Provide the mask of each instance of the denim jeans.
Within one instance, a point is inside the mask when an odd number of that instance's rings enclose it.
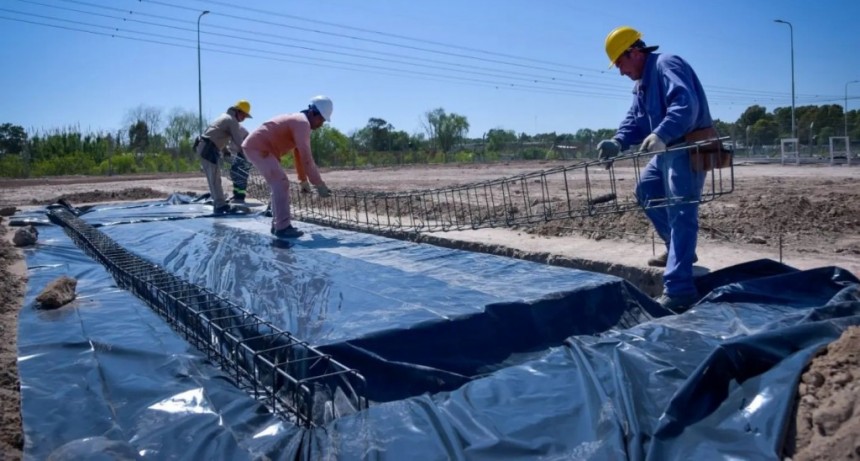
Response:
[[[698,228],[698,206],[706,176],[705,172],[695,172],[691,169],[689,152],[684,149],[655,155],[643,170],[636,191],[638,200],[659,236],[667,246],[668,258],[663,278],[664,282],[664,293],[670,296],[678,296],[696,294],[696,289],[693,280],[693,259],[696,251]]]

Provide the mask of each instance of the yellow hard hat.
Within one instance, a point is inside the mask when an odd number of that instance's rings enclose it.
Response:
[[[637,41],[641,39],[642,35],[641,33],[629,26],[621,26],[611,31],[607,36],[605,40],[605,50],[610,62],[609,68],[614,66],[619,57]]]
[[[251,107],[250,103],[246,100],[239,100],[237,103],[232,106],[233,108],[242,112],[247,115],[248,118],[252,118],[250,113]]]

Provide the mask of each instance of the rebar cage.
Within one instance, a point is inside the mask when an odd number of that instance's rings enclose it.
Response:
[[[249,312],[240,306],[200,286],[192,284],[129,252],[103,233],[85,222],[64,206],[51,206],[48,215],[51,221],[62,226],[75,243],[90,256],[104,265],[120,287],[130,291],[149,305],[176,331],[229,374],[235,383],[283,419],[309,427],[321,425],[339,416],[368,408],[365,379],[357,370],[349,368],[288,332]]]
[[[642,203],[636,199],[633,184],[638,183],[643,169],[654,153],[638,152],[608,161],[594,160],[487,181],[430,190],[417,190],[391,193],[365,190],[335,190],[330,198],[321,198],[315,194],[301,192],[295,182],[291,183],[292,215],[299,220],[337,227],[383,231],[428,232],[528,225],[570,218],[578,218],[610,213],[621,213],[633,210],[671,206],[686,203],[706,203],[734,190],[734,168],[730,151],[711,152],[705,147],[716,142],[725,147],[729,138],[719,138],[673,147],[667,153],[686,151],[704,164],[719,166],[705,172],[705,184],[700,197],[678,197],[670,194]],[[249,172],[247,194],[267,204],[270,200],[270,190],[264,179],[254,167],[248,165]]]

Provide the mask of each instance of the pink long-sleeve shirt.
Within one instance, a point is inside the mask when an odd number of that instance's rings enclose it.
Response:
[[[273,155],[279,160],[294,149],[298,150],[299,158],[310,183],[314,185],[322,184],[323,182],[312,154],[310,142],[311,132],[310,124],[304,113],[291,113],[277,116],[265,122],[250,134],[242,144],[244,149],[251,149],[261,152],[266,155]]]

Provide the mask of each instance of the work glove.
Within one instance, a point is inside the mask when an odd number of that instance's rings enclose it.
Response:
[[[646,137],[642,144],[640,149],[645,152],[664,152],[667,148],[666,144],[662,141],[660,137],[654,133],[652,133]]]
[[[331,191],[327,186],[326,184],[322,183],[316,186],[315,186],[320,197],[322,198],[326,198],[331,196]]]
[[[311,193],[312,191],[311,186],[308,180],[304,180],[300,182],[300,192],[305,193]]]
[[[621,145],[617,140],[613,139],[602,140],[597,146],[598,154],[598,159],[603,161],[608,160],[615,157],[619,155],[621,151]]]

